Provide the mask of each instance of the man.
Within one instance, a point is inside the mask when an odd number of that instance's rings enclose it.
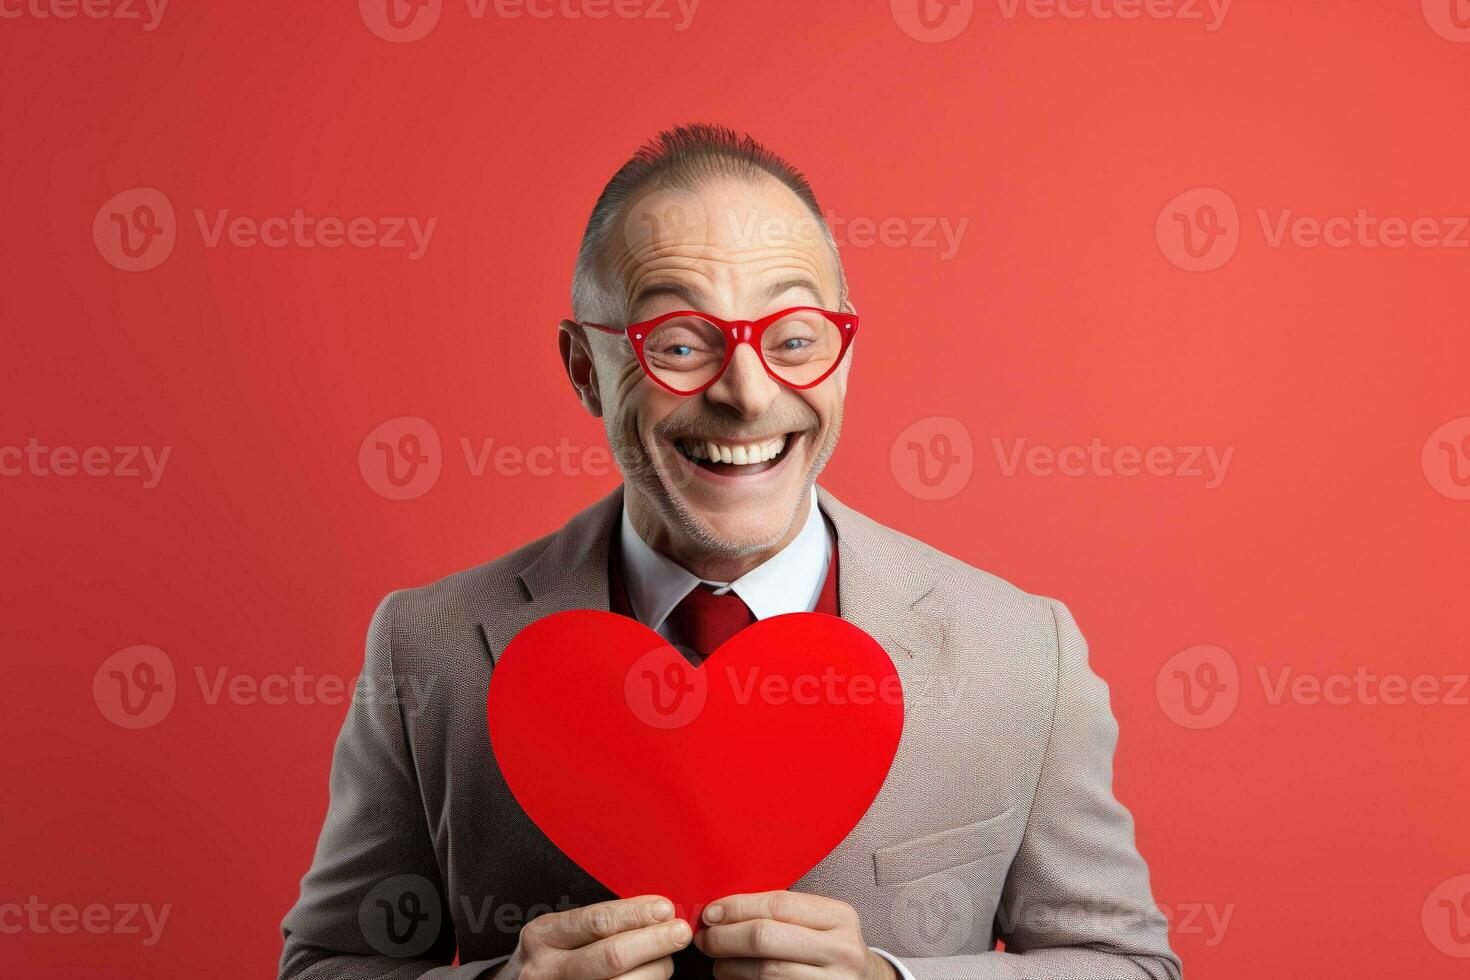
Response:
[[[560,322],[559,350],[575,395],[603,423],[625,484],[554,533],[486,565],[384,599],[372,623],[363,675],[394,696],[356,699],[336,747],[327,820],[298,904],[285,919],[282,977],[639,978],[698,976],[827,980],[1180,977],[1127,813],[1110,792],[1116,725],[1076,624],[1060,602],[1032,596],[852,511],[814,483],[838,442],[858,323],[833,241],[806,180],[770,151],[725,129],[697,125],[662,134],[619,170],[596,203],[576,265],[572,319]],[[907,706],[901,743],[882,789],[856,829],[789,891],[725,897],[707,908],[697,940],[661,895],[617,899],[562,854],[518,807],[497,770],[486,730],[486,692],[496,659],[522,627],[553,612],[579,608],[607,609],[641,619],[697,661],[746,624],[781,613],[822,610],[853,621],[884,646],[903,682]],[[952,693],[951,704],[923,693],[933,686]],[[587,820],[605,819],[589,799]]]

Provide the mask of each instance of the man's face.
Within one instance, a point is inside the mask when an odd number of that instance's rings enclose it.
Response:
[[[739,344],[724,374],[706,390],[691,396],[674,395],[646,377],[625,339],[590,331],[594,372],[610,445],[628,483],[630,508],[673,547],[732,558],[757,554],[779,546],[793,534],[808,491],[835,446],[840,430],[850,354],[833,374],[813,388],[795,391],[769,376],[750,344]],[[627,209],[606,251],[605,281],[611,293],[610,325],[621,327],[677,310],[692,310],[731,320],[752,320],[797,305],[837,310],[839,287],[834,255],[815,219],[796,195],[772,178],[755,183],[727,178],[689,189],[651,191]],[[710,443],[721,456],[730,449],[732,463],[710,461]]]

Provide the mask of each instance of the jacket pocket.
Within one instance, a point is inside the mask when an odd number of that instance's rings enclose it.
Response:
[[[1016,810],[1013,806],[998,814],[977,822],[940,831],[907,841],[878,848],[874,853],[874,872],[876,885],[890,886],[920,879],[1007,850],[1011,844],[1011,817]]]

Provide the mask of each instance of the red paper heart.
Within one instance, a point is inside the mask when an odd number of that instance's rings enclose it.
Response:
[[[490,742],[504,778],[522,809],[567,856],[619,897],[658,893],[673,900],[680,916],[697,925],[704,904],[729,894],[789,888],[839,844],[867,811],[887,775],[904,722],[901,684],[888,655],[865,631],[843,619],[820,613],[785,614],[759,621],[734,636],[696,668],[652,630],[632,619],[603,611],[579,610],[552,614],[525,627],[506,648],[493,669],[487,702]]]

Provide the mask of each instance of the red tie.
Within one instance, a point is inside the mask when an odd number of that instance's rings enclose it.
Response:
[[[755,618],[744,602],[732,591],[719,596],[701,583],[687,595],[669,615],[668,620],[673,626],[676,643],[682,644],[686,656],[692,652],[700,662],[729,637],[754,622]],[[609,549],[609,607],[612,612],[632,618],[634,614],[621,567],[619,535],[619,525],[614,524]],[[713,961],[692,944],[673,954],[674,969],[673,980],[713,980]],[[817,603],[816,612],[839,616],[838,578],[838,555],[835,547],[831,553],[827,577]]]
[[[687,654],[693,653],[696,665],[704,660],[725,641],[756,621],[756,617],[741,598],[732,589],[719,595],[708,585],[701,583],[693,588],[668,615],[667,622],[670,626],[674,643]]]

